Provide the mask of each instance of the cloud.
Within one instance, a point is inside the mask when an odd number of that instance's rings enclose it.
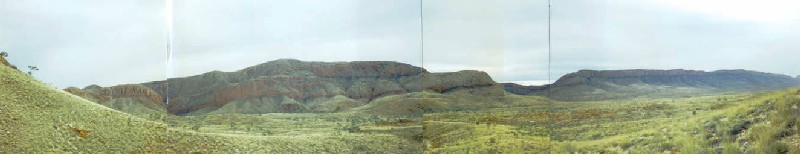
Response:
[[[351,0],[329,1],[251,1],[244,0],[230,1],[186,1],[176,1],[175,14],[175,72],[175,76],[187,76],[214,70],[232,71],[273,60],[283,58],[291,58],[312,61],[370,61],[379,60],[398,61],[418,66],[422,65],[420,45],[419,1],[355,1]]]
[[[702,7],[720,11],[710,13],[699,10],[683,8],[674,4],[663,4],[664,1],[640,1],[623,3],[619,1],[555,1],[553,11],[553,57],[554,67],[553,72],[558,76],[581,69],[673,69],[678,68],[704,70],[733,69],[746,69],[787,74],[800,74],[791,64],[795,62],[790,51],[800,46],[787,43],[798,40],[797,30],[789,28],[798,26],[795,18],[775,18],[780,20],[771,21],[753,20],[749,15],[733,18],[739,13],[728,13],[724,10],[739,9],[741,5],[725,5]],[[695,5],[694,1],[678,3],[686,5]],[[783,5],[782,4],[757,4],[763,6]],[[792,17],[798,14],[779,16]]]
[[[580,69],[672,69],[676,68],[706,70],[727,69],[746,69],[794,75],[800,74],[796,61],[800,37],[800,13],[790,1],[704,1],[658,0],[635,1],[591,0],[553,1],[552,31],[552,59],[548,59],[547,0],[513,0],[495,1],[473,0],[428,0],[418,1],[396,0],[297,0],[293,1],[273,0],[173,0],[173,55],[171,64],[166,62],[166,7],[163,0],[127,0],[115,1],[93,0],[66,1],[54,0],[30,0],[22,1],[0,0],[0,47],[11,54],[10,61],[20,66],[35,65],[42,69],[34,76],[60,87],[99,84],[105,86],[163,80],[168,75],[166,67],[171,66],[170,77],[188,76],[216,70],[233,71],[279,58],[290,58],[313,61],[397,61],[423,67],[436,73],[463,70],[480,70],[488,72],[497,82],[513,81],[536,84],[552,79]],[[548,70],[548,60],[552,62],[552,70]]]
[[[111,2],[100,0],[61,1],[53,0],[42,0],[18,1],[2,0],[0,4],[0,48],[8,52],[10,61],[18,66],[37,66],[41,69],[33,75],[47,83],[51,83],[60,88],[71,86],[84,86],[92,84],[98,84],[106,86],[127,83],[143,82],[164,79],[166,36],[164,25],[163,1],[157,0],[123,0]]]
[[[547,18],[546,1],[443,1],[423,1],[423,11],[424,67],[437,72],[448,72],[469,69],[486,71],[497,81],[547,80],[547,64]]]

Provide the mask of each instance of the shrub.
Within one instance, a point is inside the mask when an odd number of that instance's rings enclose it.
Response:
[[[191,129],[195,131],[199,131],[199,129],[203,126],[200,124],[195,124],[194,127],[193,125]]]
[[[355,133],[360,132],[360,127],[356,125],[352,125],[346,128],[346,130],[350,133]]]
[[[33,75],[31,74],[35,71],[37,71],[40,69],[38,67],[34,66],[28,66],[29,70],[27,73],[30,75]]]
[[[565,153],[575,153],[577,149],[574,146],[573,147],[571,143],[567,143],[561,146],[561,151]]]

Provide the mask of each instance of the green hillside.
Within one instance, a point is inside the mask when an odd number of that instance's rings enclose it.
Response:
[[[171,127],[163,123],[146,120],[102,106],[44,84],[23,73],[5,66],[0,66],[0,153],[413,153],[421,150],[409,140],[389,134],[357,134],[353,133],[294,136],[258,136],[212,133],[202,133]]]

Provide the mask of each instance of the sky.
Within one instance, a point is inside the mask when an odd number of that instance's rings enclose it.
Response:
[[[423,67],[432,72],[447,72],[463,70],[480,70],[489,73],[496,81],[538,85],[554,81],[562,75],[582,69],[608,70],[621,69],[692,69],[696,70],[743,69],[785,74],[793,76],[800,74],[797,63],[800,35],[800,10],[794,8],[800,1],[754,0],[648,0],[634,1],[612,0],[560,0],[552,2],[551,31],[551,69],[548,77],[548,13],[546,0],[424,0],[420,1],[400,0],[174,0],[169,6],[166,0],[78,0],[72,1],[50,0],[0,0],[0,49],[8,52],[10,62],[18,66],[36,65],[41,69],[33,74],[36,78],[60,88],[71,86],[83,87],[92,84],[107,86],[163,80],[168,77],[183,77],[213,71],[234,71],[276,59],[289,58],[310,61],[395,61]],[[171,58],[166,52],[169,37],[168,25],[172,25]]]

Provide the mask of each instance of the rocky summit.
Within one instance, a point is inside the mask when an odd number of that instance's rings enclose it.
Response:
[[[678,69],[672,70],[650,70],[638,69],[636,70],[606,70],[602,71],[592,70],[582,70],[562,76],[553,85],[538,87],[512,87],[506,86],[506,90],[512,93],[523,94],[536,94],[545,95],[553,99],[573,101],[590,100],[599,100],[625,98],[650,95],[680,97],[706,93],[769,90],[782,89],[800,84],[798,80],[786,75],[775,74],[744,70],[721,70],[710,72]]]
[[[240,113],[280,113],[303,112],[334,112],[346,110],[361,106],[383,96],[419,92],[447,93],[464,89],[472,90],[473,95],[495,95],[500,96],[504,94],[502,87],[496,83],[485,72],[468,70],[448,73],[431,73],[422,68],[402,63],[382,61],[338,62],[311,62],[288,59],[281,59],[250,67],[234,72],[215,71],[193,76],[139,84],[125,85],[104,88],[95,86],[82,89],[68,88],[68,92],[93,100],[102,102],[114,99],[132,98],[144,104],[151,105],[155,102],[169,104],[158,104],[171,113],[178,114],[208,113],[229,107]]]

